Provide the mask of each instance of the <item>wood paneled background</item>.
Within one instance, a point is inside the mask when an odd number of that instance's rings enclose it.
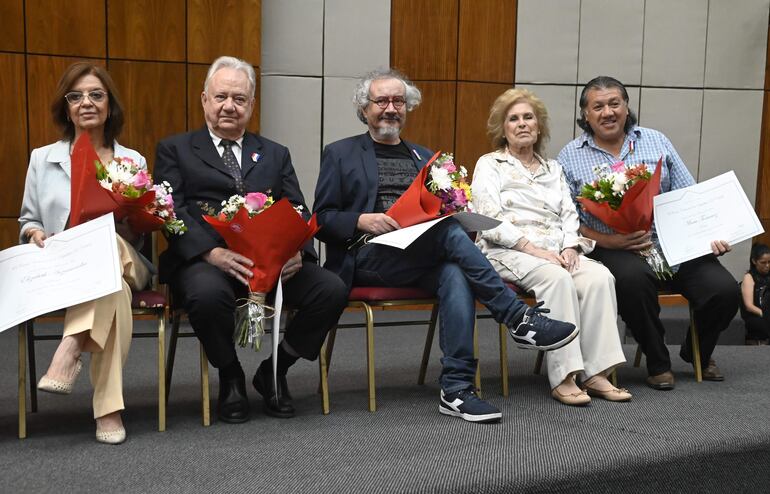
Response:
[[[770,246],[770,20],[769,18],[765,77],[764,86],[764,99],[762,125],[759,160],[759,168],[757,178],[757,192],[756,209],[765,231],[763,235],[754,239],[754,243],[762,242]]]
[[[391,65],[405,73],[423,91],[423,103],[408,116],[404,137],[435,150],[454,152],[457,161],[472,170],[478,157],[492,150],[490,142],[486,135],[486,123],[490,106],[496,97],[505,90],[513,86],[514,79],[516,44],[516,18],[517,2],[513,0],[392,0],[391,17]]]
[[[3,192],[0,196],[0,249],[15,245],[18,237],[18,219],[30,150],[58,140],[59,134],[52,122],[49,109],[56,84],[64,69],[75,61],[87,59],[107,67],[119,90],[126,110],[126,124],[118,141],[143,153],[152,169],[156,143],[164,137],[204,125],[200,96],[208,65],[219,55],[231,55],[250,61],[259,73],[261,41],[261,0],[68,0],[3,0],[0,5],[0,90],[4,108],[0,115],[0,176]],[[257,131],[259,119],[259,104],[258,100],[249,128]]]

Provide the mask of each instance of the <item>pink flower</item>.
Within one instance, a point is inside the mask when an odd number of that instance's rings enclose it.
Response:
[[[623,161],[619,161],[611,165],[611,168],[612,172],[616,172],[614,173],[620,172],[625,170],[625,164]]]
[[[245,198],[245,202],[248,207],[254,211],[260,211],[266,203],[268,196],[262,193],[258,192],[254,192],[246,194]]]
[[[444,164],[444,168],[450,173],[452,173],[456,172],[457,169],[453,162],[448,162]]]
[[[166,209],[172,211],[174,207],[174,203],[173,198],[171,194],[169,194],[165,196],[164,200],[166,204]]]
[[[137,189],[143,189],[147,187],[151,184],[151,180],[149,175],[146,170],[141,170],[133,177],[132,185]]]
[[[459,206],[465,206],[467,203],[467,199],[465,193],[462,189],[453,189],[452,192],[452,198],[454,203]]]

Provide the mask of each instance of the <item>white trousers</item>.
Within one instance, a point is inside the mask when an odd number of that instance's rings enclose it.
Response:
[[[608,370],[625,361],[617,325],[617,305],[613,275],[602,264],[580,255],[580,267],[571,274],[563,267],[553,264],[539,266],[520,279],[514,279],[512,273],[497,263],[493,263],[504,279],[511,281],[532,294],[550,310],[549,317],[575,324],[580,330],[578,337],[566,346],[546,353],[548,376],[551,388],[558,386],[569,374],[582,372],[584,379]]]

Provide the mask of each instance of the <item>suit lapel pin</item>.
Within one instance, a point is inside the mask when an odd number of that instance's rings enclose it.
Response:
[[[422,159],[420,155],[418,153],[416,149],[412,149],[413,154],[415,155],[418,161],[421,161]]]
[[[258,162],[261,156],[259,153],[252,153],[251,158],[252,162],[256,163],[257,162]]]

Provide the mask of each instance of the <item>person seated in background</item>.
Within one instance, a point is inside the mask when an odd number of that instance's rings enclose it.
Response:
[[[741,285],[742,302],[741,307],[741,315],[746,325],[746,345],[768,345],[770,341],[770,310],[768,310],[768,300],[770,296],[768,289],[770,282],[770,247],[759,242],[751,247],[749,271],[744,275]]]
[[[457,221],[450,218],[439,223],[404,250],[360,241],[368,234],[379,235],[399,229],[400,225],[385,213],[408,188],[433,153],[424,147],[402,140],[400,136],[408,113],[421,102],[421,93],[405,76],[394,70],[377,70],[366,75],[356,86],[354,95],[357,117],[369,128],[366,133],[330,143],[323,151],[320,175],[317,183],[314,207],[322,227],[317,236],[327,244],[326,267],[339,274],[347,286],[417,286],[436,296],[439,302],[440,345],[443,352],[439,412],[474,422],[496,422],[502,417],[500,410],[477,396],[473,383],[477,365],[473,350],[476,299],[486,306],[498,322],[507,324],[517,345],[539,349],[555,349],[567,344],[577,333],[574,325],[546,318],[540,314],[543,309],[527,307],[505,284]]]
[[[43,247],[45,239],[67,228],[70,211],[70,175],[72,146],[81,134],[87,133],[101,162],[107,164],[115,158],[128,157],[144,169],[147,161],[138,152],[120,145],[116,140],[123,127],[124,111],[113,80],[102,67],[86,62],[78,62],[67,68],[59,81],[51,108],[54,122],[62,130],[62,140],[33,150],[30,159],[20,216],[20,240]],[[132,243],[142,241],[123,223],[116,223],[118,249],[123,277],[122,290],[95,300],[67,308],[62,339],[57,348],[47,371],[38,384],[38,390],[58,394],[70,394],[82,367],[81,352],[91,352],[90,373],[94,388],[93,409],[96,422],[96,441],[117,445],[125,440],[126,432],[121,419],[121,412],[124,408],[122,370],[127,357],[132,335],[131,290],[143,289],[150,281],[149,263],[137,253]]]
[[[254,67],[238,58],[224,56],[215,60],[209,68],[201,96],[205,125],[199,129],[167,138],[158,144],[155,168],[156,180],[170,182],[177,215],[189,229],[184,235],[169,237],[169,247],[160,257],[160,278],[168,283],[186,311],[193,329],[204,348],[209,361],[219,372],[218,418],[226,423],[242,423],[250,419],[250,408],[245,385],[245,374],[237,356],[234,341],[236,300],[247,296],[253,261],[227,248],[223,239],[203,218],[203,204],[218,211],[222,202],[232,196],[255,192],[269,193],[277,201],[284,197],[307,212],[288,148],[246,130],[254,107],[256,82]],[[269,415],[282,418],[294,417],[295,412],[286,377],[289,368],[301,357],[310,360],[317,358],[328,331],[335,324],[347,304],[345,287],[338,277],[316,264],[315,251],[308,245],[285,264],[283,272],[284,301],[298,310],[289,324],[277,352],[277,390],[274,385],[271,357],[266,358],[256,371],[251,383],[263,398],[263,410]]]
[[[654,230],[620,234],[580,208],[581,234],[596,241],[596,247],[588,256],[605,265],[614,276],[619,312],[647,357],[648,385],[657,390],[672,390],[675,384],[669,354],[664,340],[665,328],[661,322],[658,289],[672,289],[682,294],[694,309],[696,326],[699,334],[703,379],[721,382],[724,378],[711,357],[721,332],[726,329],[738,309],[739,299],[736,281],[716,258],[731,250],[726,241],[716,240],[711,242],[712,253],[672,267],[673,279],[661,281],[650,266],[638,253],[658,243]],[[622,83],[612,77],[600,76],[588,82],[582,90],[579,102],[581,116],[576,120],[584,133],[566,145],[556,159],[562,166],[574,200],[579,195],[583,185],[596,179],[594,168],[622,161],[628,166],[645,164],[652,173],[662,155],[660,193],[694,185],[695,181],[668,138],[658,131],[636,125],[637,119],[629,107],[628,93]],[[694,361],[689,331],[680,351],[681,358],[688,363]]]
[[[628,391],[614,387],[607,378],[612,369],[625,361],[618,331],[614,279],[608,269],[585,255],[593,250],[594,242],[578,234],[579,219],[560,165],[543,157],[544,146],[550,135],[546,106],[536,95],[525,89],[509,89],[500,95],[491,106],[487,127],[495,150],[479,158],[474,171],[472,186],[474,211],[503,221],[499,227],[479,233],[478,244],[502,278],[517,285],[550,308],[552,317],[575,324],[580,331],[578,337],[564,347],[547,353],[547,368],[552,398],[568,405],[586,405],[593,396],[612,401],[628,401],[632,397]],[[583,389],[579,388],[574,380],[580,375]]]

